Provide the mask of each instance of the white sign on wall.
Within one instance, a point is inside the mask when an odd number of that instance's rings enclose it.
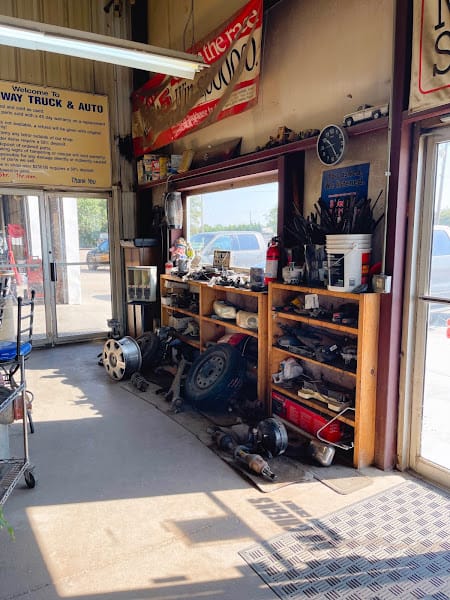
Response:
[[[448,0],[414,0],[414,17],[410,98],[409,111],[417,111],[442,105],[450,102],[450,6]]]
[[[0,81],[0,184],[23,184],[37,186],[42,185],[68,187],[99,188],[105,189],[111,187],[111,154],[109,130],[108,99],[104,96],[21,83]]]

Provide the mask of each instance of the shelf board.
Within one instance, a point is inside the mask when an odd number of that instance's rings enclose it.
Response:
[[[175,334],[178,339],[184,343],[189,345],[200,350],[201,346],[199,338],[194,338],[177,333]]]
[[[196,280],[183,280],[183,278],[173,275],[167,275],[163,274],[160,276],[164,281],[171,282],[178,284],[185,284],[183,285],[187,287],[186,288],[190,285],[199,286],[205,282],[201,282]]]
[[[341,298],[347,300],[354,300],[359,302],[364,294],[357,294],[349,292],[338,292],[329,290],[326,288],[317,287],[301,286],[295,286],[279,282],[275,282],[270,284],[273,289],[277,289],[285,291],[291,291],[295,293],[316,294],[325,296],[329,296],[335,298]]]
[[[308,138],[246,154],[224,161],[195,169],[182,173],[171,175],[171,183],[182,182],[197,177],[239,167],[271,160],[275,160],[283,156],[316,148],[317,136],[313,136]],[[381,117],[383,118],[368,121],[345,128],[349,137],[357,136],[388,129],[388,117]],[[138,185],[139,191],[143,191],[166,184],[166,179],[162,179]]]
[[[286,396],[298,403],[307,406],[316,410],[328,416],[332,417],[336,417],[338,413],[331,410],[327,407],[321,402],[315,399],[306,399],[298,396],[296,392],[276,385],[272,385],[272,389],[277,392]],[[345,416],[343,416],[336,419],[352,427],[355,427],[355,420]]]
[[[342,325],[328,321],[323,321],[319,319],[316,319],[295,314],[282,312],[278,311],[273,311],[272,313],[275,318],[283,318],[294,321],[298,322],[302,322],[314,327],[326,328],[348,334],[358,336],[358,329],[353,327]]]
[[[169,312],[178,312],[187,316],[189,316],[195,319],[199,319],[199,315],[198,313],[194,313],[186,309],[181,308],[172,306],[162,305],[161,304],[162,309],[166,310]]]
[[[212,290],[215,292],[219,292],[221,291],[229,293],[235,293],[258,298],[264,295],[267,295],[267,292],[258,292],[250,290],[243,288],[238,288],[231,286],[223,286],[219,285],[209,286],[208,284],[204,284],[207,288]]]
[[[234,330],[241,333],[254,337],[254,338],[258,338],[258,333],[254,331],[240,327],[235,322],[231,321],[225,321],[205,316],[203,316],[200,318],[204,321],[230,329]]]
[[[276,346],[272,346],[273,350],[277,351],[285,355],[293,357],[297,359],[329,370],[338,373],[347,375],[356,378],[356,372],[345,369],[346,368],[337,367],[331,364],[318,361],[314,359],[291,352],[283,348],[280,348]]]

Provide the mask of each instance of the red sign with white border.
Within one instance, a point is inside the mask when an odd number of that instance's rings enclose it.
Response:
[[[258,95],[261,53],[262,13],[262,0],[251,0],[212,34],[192,47],[188,52],[201,55],[210,67],[198,73],[193,81],[175,77],[156,75],[133,94],[133,142],[135,155],[140,156],[162,147],[200,128],[253,107],[257,103]]]

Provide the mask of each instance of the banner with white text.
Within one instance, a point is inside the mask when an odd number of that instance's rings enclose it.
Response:
[[[247,4],[222,25],[217,30],[188,50],[189,53],[201,55],[209,67],[196,74],[194,81],[157,74],[133,94],[133,142],[135,155],[139,156],[162,147],[198,129],[225,118],[242,112],[256,104],[258,97],[261,51],[262,19],[262,0],[250,0]]]
[[[111,188],[111,158],[108,105],[106,96],[71,91],[28,84],[0,81],[0,183],[40,186],[44,185],[62,187]]]
[[[411,112],[439,106],[450,102],[450,3],[446,0],[414,0],[413,46],[412,51],[411,80],[409,108]]]

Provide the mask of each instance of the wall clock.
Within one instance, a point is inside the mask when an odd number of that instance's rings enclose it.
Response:
[[[344,129],[337,125],[331,124],[324,127],[318,136],[316,148],[319,160],[326,166],[332,166],[338,164],[344,157],[346,151],[348,138],[347,134]]]

